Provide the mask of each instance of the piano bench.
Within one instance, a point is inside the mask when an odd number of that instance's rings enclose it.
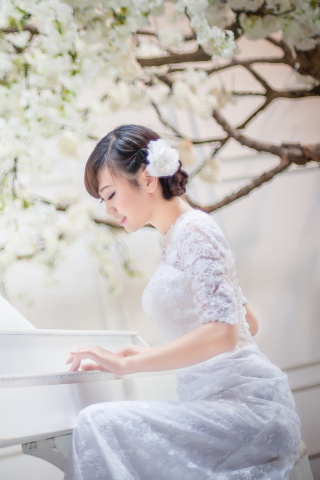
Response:
[[[289,476],[289,480],[314,480],[313,477],[308,457],[307,453],[307,449],[305,444],[301,439],[300,444],[300,449],[299,453],[300,455],[300,459],[295,463],[294,467],[291,471]]]
[[[27,443],[22,446],[23,453],[43,459],[54,465],[58,468],[63,471],[65,470],[68,454],[72,439],[72,433],[67,434],[34,442]],[[289,480],[314,480],[310,466],[309,460],[307,454],[307,449],[305,444],[301,439],[300,446],[300,458],[296,463],[290,473]]]

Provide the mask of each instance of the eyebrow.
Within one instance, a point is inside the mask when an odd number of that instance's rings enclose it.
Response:
[[[108,188],[112,186],[113,185],[109,185],[102,187],[99,191],[98,193],[101,194],[102,191],[106,188]]]

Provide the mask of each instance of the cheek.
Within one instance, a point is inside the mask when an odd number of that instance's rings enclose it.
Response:
[[[136,215],[143,210],[143,206],[145,205],[145,200],[139,190],[133,190],[129,189],[131,190],[127,190],[121,195],[121,199],[119,195],[119,203],[118,207],[121,212],[121,208],[123,214],[128,213],[135,212]]]

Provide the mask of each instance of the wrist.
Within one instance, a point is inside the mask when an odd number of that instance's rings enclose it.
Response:
[[[132,368],[132,363],[131,359],[137,355],[134,355],[130,356],[125,356],[120,359],[119,366],[119,375],[124,375],[132,373],[135,373]]]
[[[137,373],[138,372],[145,371],[144,366],[144,365],[146,361],[144,358],[152,348],[151,347],[147,350],[143,351],[134,355],[130,355],[126,356],[121,359],[121,375]]]

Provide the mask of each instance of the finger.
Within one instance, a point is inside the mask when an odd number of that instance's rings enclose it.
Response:
[[[70,354],[72,357],[76,357],[80,359],[90,359],[94,361],[96,356],[95,354],[87,350],[82,350],[84,351],[74,351],[70,352]]]
[[[72,351],[70,351],[70,354],[74,355],[85,354],[90,354],[90,349],[81,347]]]
[[[92,363],[90,364],[83,364],[81,367],[82,370],[85,371],[90,371],[95,370],[106,371],[106,369],[100,365]]]
[[[113,353],[117,355],[122,355],[122,356],[126,354],[126,350],[124,349],[116,351]]]
[[[64,363],[68,364],[71,363],[74,357],[73,355],[70,355],[66,362]]]
[[[80,367],[81,363],[81,359],[76,357],[76,355],[73,360],[70,368],[69,371],[77,371]]]

